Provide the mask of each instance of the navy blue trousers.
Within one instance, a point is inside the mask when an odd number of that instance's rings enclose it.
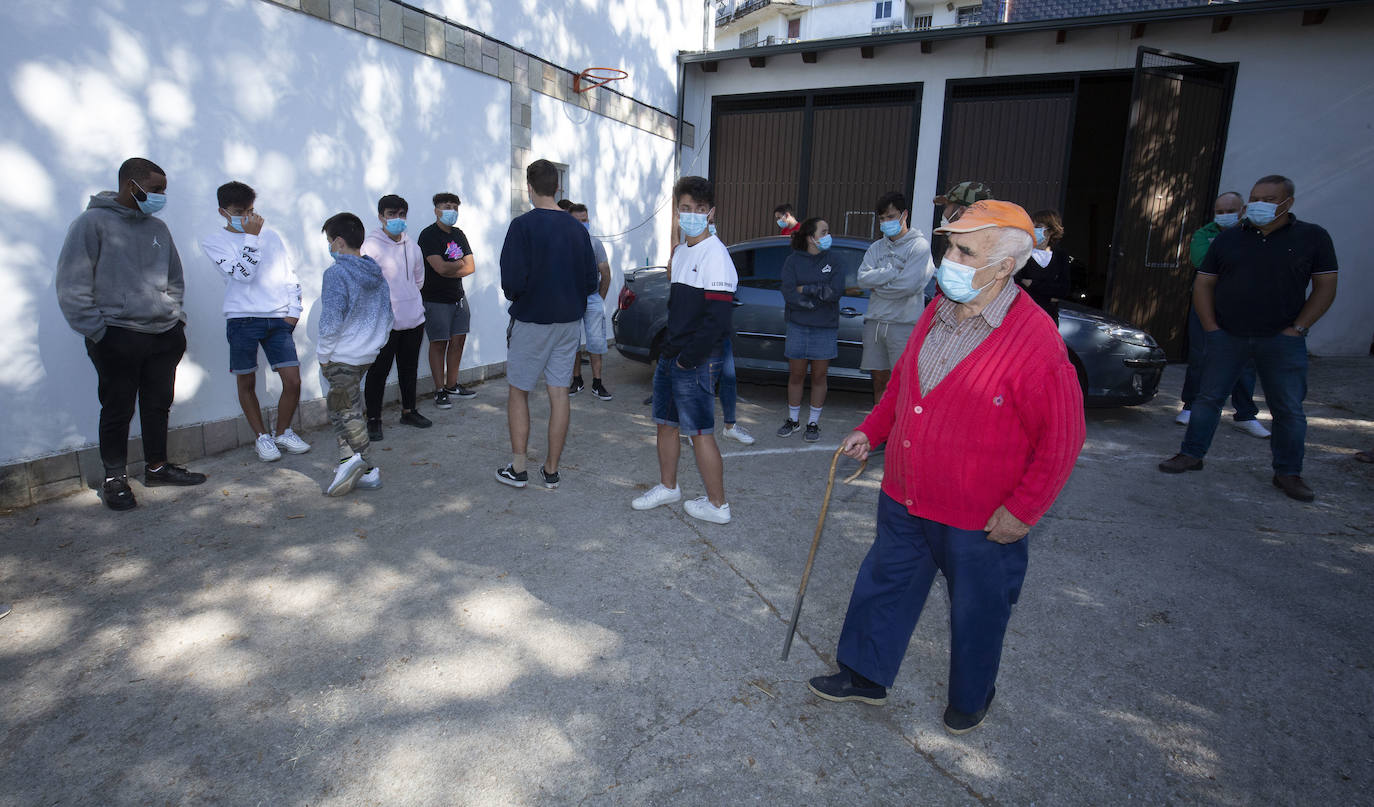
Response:
[[[944,575],[950,600],[951,642],[948,702],[959,712],[974,713],[986,707],[993,697],[1005,631],[1026,574],[1028,555],[1026,538],[1011,544],[993,543],[982,530],[963,530],[912,515],[901,505],[883,492],[878,505],[876,538],[859,570],[838,645],[838,662],[885,687],[892,686],[937,572]]]

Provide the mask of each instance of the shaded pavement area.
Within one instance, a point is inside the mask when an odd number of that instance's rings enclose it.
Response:
[[[818,445],[772,436],[784,413],[782,388],[744,385],[741,420],[759,439],[752,448],[726,442],[726,480],[735,520],[725,527],[694,522],[676,506],[634,513],[628,501],[657,480],[646,366],[608,357],[610,403],[579,394],[558,491],[501,487],[492,473],[506,461],[505,384],[498,379],[444,413],[423,402],[433,430],[405,429],[388,409],[386,439],[375,447],[386,487],[332,500],[320,495],[334,456],[332,432],[306,433],[316,450],[264,465],[246,448],[194,464],[212,479],[195,489],[134,487],[140,508],[111,514],[89,493],[0,516],[0,598],[16,608],[0,625],[0,805],[269,804],[287,805],[838,804],[1351,804],[1364,801],[1374,769],[1374,600],[1374,468],[1349,459],[1356,448],[1374,448],[1374,358],[1313,360],[1306,472],[1318,501],[1300,505],[1271,487],[1267,444],[1222,425],[1204,472],[1166,477],[1154,464],[1176,452],[1183,430],[1172,423],[1183,368],[1170,367],[1159,399],[1139,408],[1089,411],[1088,443],[1064,495],[1031,535],[1030,570],[1008,634],[997,699],[983,728],[957,739],[941,729],[948,645],[946,596],[938,581],[886,707],[823,703],[806,691],[805,678],[828,672],[854,573],[871,539],[882,458],[836,492],[790,661],[777,658],[824,489],[830,452],[868,406],[867,395],[832,393]],[[541,452],[547,402],[534,395],[533,452]],[[688,451],[680,470],[685,496],[703,493]]]

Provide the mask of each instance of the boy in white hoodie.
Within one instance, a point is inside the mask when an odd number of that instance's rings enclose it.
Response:
[[[428,429],[433,423],[416,410],[416,389],[419,358],[424,336],[425,313],[421,292],[425,277],[422,251],[417,243],[406,235],[408,203],[399,195],[387,194],[378,201],[378,218],[382,225],[367,235],[361,253],[371,258],[379,265],[388,285],[394,319],[393,330],[368,374],[365,387],[365,398],[369,435],[372,440],[382,440],[381,410],[387,378],[395,360],[401,401],[401,424]]]
[[[256,437],[255,450],[261,461],[270,462],[280,459],[282,449],[294,454],[304,454],[311,449],[290,427],[299,402],[301,381],[293,333],[302,311],[301,288],[283,241],[254,210],[256,192],[245,183],[230,181],[217,189],[218,211],[227,224],[201,240],[201,248],[226,282],[223,309],[230,352],[230,371],[236,378],[239,403]],[[267,433],[256,391],[258,345],[282,383],[275,431]]]
[[[340,463],[326,494],[340,497],[356,487],[367,489],[381,488],[380,472],[368,459],[370,441],[361,402],[360,383],[392,333],[393,317],[387,283],[377,262],[359,253],[366,233],[360,218],[350,213],[339,213],[327,220],[322,228],[335,262],[324,272],[321,289],[318,350],[321,373],[329,385],[326,401],[331,422],[335,425],[340,451]]]

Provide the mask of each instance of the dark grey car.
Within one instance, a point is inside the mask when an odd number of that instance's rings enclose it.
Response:
[[[1060,331],[1076,369],[1088,404],[1106,406],[1142,404],[1155,396],[1166,360],[1164,352],[1150,335],[1124,321],[1096,309],[1065,301],[1060,303]],[[771,237],[744,242],[728,247],[739,277],[734,314],[734,349],[738,374],[742,378],[770,383],[785,383],[789,367],[783,353],[785,338],[784,305],[779,286],[781,265],[791,250],[787,238]],[[648,362],[655,360],[666,328],[669,280],[664,267],[645,267],[627,273],[613,322],[617,350],[628,358]],[[857,269],[869,242],[851,237],[836,237],[830,252],[846,273],[846,286],[857,294],[842,297],[838,357],[831,363],[828,375],[833,385],[862,390],[871,389],[868,374],[859,370],[862,348],[863,316],[867,308],[867,290],[856,290]]]

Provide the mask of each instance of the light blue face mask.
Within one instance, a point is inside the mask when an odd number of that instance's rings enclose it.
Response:
[[[240,233],[244,233],[243,224],[243,217],[231,215],[229,218],[229,227],[233,230]]]
[[[1239,213],[1224,213],[1218,214],[1214,217],[1214,222],[1220,227],[1224,229],[1230,228],[1236,226],[1239,222]]]
[[[440,212],[440,222],[446,226],[453,226],[456,222],[458,218],[458,210],[446,209]]]
[[[784,229],[788,226],[786,218],[780,218],[775,221],[779,229]]]
[[[831,235],[827,233],[827,234],[821,237],[817,241],[817,245],[820,250],[823,251],[829,250],[833,242]]]
[[[1279,204],[1259,201],[1251,201],[1246,204],[1244,211],[1244,218],[1260,228],[1266,226],[1274,221]]]
[[[974,288],[972,282],[976,272],[994,264],[990,264],[976,269],[956,262],[946,256],[936,271],[937,284],[948,298],[958,303],[966,303],[971,301],[992,284],[992,281],[982,287]]]
[[[900,218],[897,219],[881,221],[879,225],[881,231],[883,235],[890,238],[894,238],[900,234],[902,227],[902,223]]]
[[[580,223],[589,233],[590,229],[590,226],[589,221],[580,222]]]
[[[1034,227],[1035,246],[1043,248],[1046,244],[1046,227]]]
[[[392,219],[388,219],[385,224],[385,230],[390,234],[394,236],[402,234],[406,229],[407,223],[404,218],[396,218]]]
[[[706,213],[701,213],[679,212],[679,226],[682,232],[690,238],[697,237],[707,230],[708,222],[708,218]]]
[[[166,195],[162,193],[151,193],[143,189],[141,185],[134,181],[135,186],[145,194],[145,200],[135,200],[139,208],[144,214],[151,215],[157,213],[165,207],[166,201]]]

